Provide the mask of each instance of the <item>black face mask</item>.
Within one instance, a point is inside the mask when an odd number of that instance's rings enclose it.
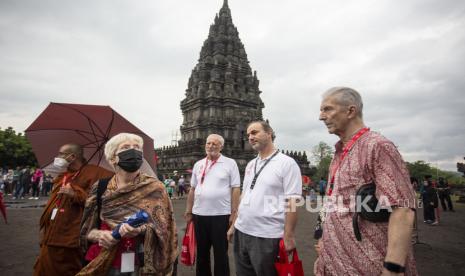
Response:
[[[141,166],[143,162],[143,156],[141,151],[133,149],[129,149],[118,153],[119,160],[118,165],[120,167],[125,171],[128,172],[136,172]]]

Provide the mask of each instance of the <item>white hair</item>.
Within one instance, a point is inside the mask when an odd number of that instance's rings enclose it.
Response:
[[[357,91],[351,88],[347,87],[333,87],[327,91],[322,96],[323,100],[329,97],[335,96],[337,102],[341,105],[347,106],[354,105],[357,109],[358,113],[361,119],[363,116],[363,104],[361,96]]]
[[[138,143],[140,147],[141,151],[143,147],[143,139],[139,136],[134,134],[128,133],[120,133],[110,138],[112,139],[108,140],[105,146],[104,152],[106,160],[111,164],[111,159],[116,156],[116,152],[119,146],[120,145],[124,142],[129,141],[134,141]]]
[[[217,134],[211,134],[207,137],[207,141],[210,137],[217,139],[220,143],[223,148],[225,142],[223,137],[221,135]]]

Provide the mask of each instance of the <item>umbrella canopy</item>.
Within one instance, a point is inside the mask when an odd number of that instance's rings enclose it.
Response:
[[[108,169],[113,170],[104,157],[104,147],[106,142],[113,136],[122,132],[137,134],[143,138],[144,144],[143,148],[144,156],[144,163],[142,170],[147,173],[154,175],[153,171],[155,167],[153,139],[139,129],[115,111],[109,106],[73,104],[55,103],[50,103],[47,107],[25,131],[26,136],[32,145],[32,149],[41,167],[46,169],[51,167],[60,147],[65,144],[70,143],[80,144],[84,149],[84,155],[90,164],[98,165]]]

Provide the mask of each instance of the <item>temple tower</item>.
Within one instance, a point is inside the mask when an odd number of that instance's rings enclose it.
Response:
[[[173,170],[183,171],[191,169],[195,162],[205,156],[204,145],[208,135],[214,133],[222,135],[225,139],[224,154],[236,160],[242,173],[247,163],[256,155],[247,142],[246,128],[248,123],[254,120],[263,120],[262,111],[264,104],[260,97],[259,81],[256,72],[251,69],[244,46],[239,37],[239,33],[232,20],[231,13],[227,0],[224,0],[223,5],[210,26],[208,36],[201,49],[199,58],[190,75],[185,93],[185,97],[180,104],[183,116],[183,122],[180,128],[181,136],[177,146],[173,146],[155,149],[159,158],[158,169],[161,174],[172,173]],[[300,155],[296,153],[296,158]]]

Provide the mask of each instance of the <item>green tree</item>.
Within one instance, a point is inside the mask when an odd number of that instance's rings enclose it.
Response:
[[[318,145],[314,146],[312,150],[313,159],[314,159],[316,166],[316,173],[314,176],[314,182],[318,182],[318,180],[322,177],[326,179],[328,175],[330,165],[334,152],[333,148],[324,142],[322,140]]]
[[[463,173],[463,177],[465,177],[465,163],[458,162],[457,165],[457,171],[461,173]],[[465,160],[465,157],[464,158]]]
[[[436,175],[435,173],[433,174],[433,169],[430,165],[430,164],[422,160],[419,160],[412,163],[407,162],[407,167],[409,171],[411,177],[412,177],[420,181],[427,175]]]
[[[0,127],[0,166],[13,168],[12,167],[28,165],[31,166],[37,166],[37,162],[32,150],[31,146],[24,135],[15,132],[11,126],[3,130]]]
[[[444,171],[438,168],[434,167],[422,160],[419,160],[412,163],[407,162],[407,167],[409,171],[411,177],[415,178],[419,181],[422,181],[426,175],[431,175],[436,181],[439,176],[445,179],[451,184],[460,185],[465,185],[465,179],[455,172],[448,171]]]

